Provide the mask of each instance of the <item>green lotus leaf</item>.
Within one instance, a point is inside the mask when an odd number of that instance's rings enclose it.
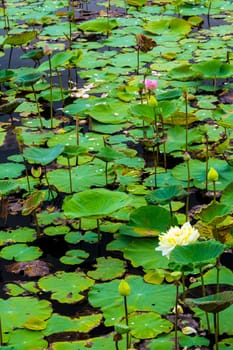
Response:
[[[70,250],[66,251],[66,254],[60,258],[60,261],[64,264],[73,265],[77,265],[82,263],[87,259],[89,255],[86,251],[78,249],[73,249],[75,250]]]
[[[39,247],[32,246],[28,246],[28,245],[21,243],[23,244],[18,243],[20,244],[14,244],[3,248],[0,253],[0,257],[1,257],[7,260],[23,261],[27,261],[34,260],[40,257],[43,253]]]
[[[148,311],[163,313],[167,312],[174,306],[175,298],[175,289],[173,285],[154,285],[145,283],[141,276],[130,276],[126,278],[126,280],[130,286],[131,292],[127,299],[128,310],[129,314],[133,312]],[[108,326],[114,325],[120,321],[124,316],[123,298],[118,292],[119,280],[114,280],[109,282],[99,284],[97,283],[92,287],[88,295],[88,299],[92,306],[101,308],[105,319],[105,325]]]
[[[53,55],[51,59],[51,64],[53,69],[55,69],[62,66],[66,65],[73,56],[74,55],[73,51],[67,51],[63,52],[59,52]]]
[[[107,145],[101,149],[100,150],[95,156],[100,159],[104,161],[105,162],[111,162],[124,156],[123,155],[123,154],[114,150],[113,148]]]
[[[120,227],[120,234],[132,236],[137,237],[153,237],[158,236],[162,232],[166,232],[169,226],[171,226],[171,219],[170,212],[162,207],[156,206],[144,206],[134,210],[132,213],[131,212],[129,223]]]
[[[212,201],[209,205],[201,209],[203,210],[199,211],[201,212],[196,214],[196,217],[200,219],[205,223],[207,224],[214,225],[219,222],[223,220],[226,216],[232,213],[232,208],[221,203]]]
[[[135,239],[129,242],[126,239],[125,246],[120,246],[120,251],[123,251],[123,254],[126,259],[130,260],[133,266],[137,267],[141,266],[145,271],[152,270],[158,268],[168,268],[168,258],[161,256],[161,252],[155,251],[155,248],[157,244],[157,240],[150,238],[145,239],[141,238],[139,239]],[[115,245],[108,245],[113,249]],[[125,237],[127,236],[122,236]]]
[[[201,62],[193,65],[192,68],[193,71],[199,74],[204,78],[210,79],[219,78],[227,78],[232,76],[233,72],[233,65],[227,63],[223,63],[219,60],[215,59],[204,62]]]
[[[203,297],[199,298],[187,298],[185,299],[185,303],[192,307],[198,307],[203,310],[210,313],[217,313],[224,310],[233,304],[233,291],[223,291],[225,292],[221,292]]]
[[[14,71],[9,69],[1,69],[0,72],[0,83],[3,83],[10,80],[14,75]]]
[[[18,329],[10,333],[9,338],[9,344],[15,347],[16,347],[16,345],[18,350],[29,350],[27,349],[42,350],[48,347],[48,343],[44,338],[42,333],[41,332],[29,331],[31,330]]]
[[[168,89],[164,92],[159,92],[156,96],[157,100],[160,101],[176,99],[182,96],[182,91],[181,89],[177,89],[173,88],[174,89]]]
[[[145,5],[147,1],[145,0],[126,0],[126,3],[130,6],[141,7]]]
[[[178,37],[183,37],[187,35],[191,30],[191,24],[188,22],[180,18],[176,18],[170,17],[172,18],[169,18],[153,21],[146,23],[143,27],[144,30],[150,33],[157,35],[164,35],[170,39],[170,40],[174,40]]]
[[[231,347],[233,347],[233,339],[231,338],[227,338],[222,340],[218,343],[219,349],[220,350],[226,350],[230,348]]]
[[[0,166],[0,177],[1,179],[10,178],[8,179],[16,178],[21,175],[24,170],[25,170],[25,166],[21,164],[11,163],[1,163]]]
[[[91,189],[75,194],[71,197],[65,198],[63,206],[64,215],[70,218],[93,217],[100,218],[109,215],[115,211],[119,210],[119,209],[129,205],[129,198],[127,194],[122,192],[116,192],[104,189]]]
[[[226,246],[214,240],[207,240],[209,241],[197,242],[182,246],[176,246],[172,251],[170,257],[170,261],[169,266],[179,271],[179,268],[184,269],[192,267],[197,267],[201,268],[203,266],[211,263],[215,264],[216,260],[223,252]]]
[[[94,107],[90,109],[89,113],[92,118],[101,123],[109,124],[120,124],[126,121],[127,119],[127,115],[128,107],[125,103],[119,102],[114,102],[110,103],[106,102],[108,103],[99,103],[94,106]]]
[[[84,316],[81,316],[77,318],[73,318],[53,313],[53,314],[49,320],[48,320],[46,329],[42,333],[47,336],[58,333],[69,332],[73,332],[86,333],[90,332],[93,328],[98,327],[100,323],[102,318],[102,314],[96,314]]]
[[[96,243],[98,240],[98,236],[96,232],[89,231],[85,231],[87,232],[84,235],[80,232],[71,232],[67,233],[64,239],[69,243],[71,244],[75,244],[81,241],[84,241],[90,243]],[[101,227],[101,231],[103,231],[102,228],[102,224]],[[83,224],[83,219],[82,222]]]
[[[9,180],[0,180],[0,196],[7,196],[12,193],[17,193],[19,191],[19,187],[17,183],[18,182],[13,182]]]
[[[38,208],[43,203],[45,196],[46,193],[43,191],[35,191],[27,197],[27,198],[24,202],[22,208],[22,215],[25,216],[30,214]]]
[[[152,106],[145,104],[135,104],[131,106],[130,111],[132,114],[132,115],[137,117],[146,122],[150,123],[154,121],[155,119],[155,110]]]
[[[39,300],[35,298],[25,296],[23,297],[11,297],[6,300],[0,299],[1,316],[3,333],[12,332],[13,329],[18,328],[24,328],[24,324],[26,324],[31,319],[37,319],[39,323],[41,321],[45,321],[51,316],[52,310],[50,302],[43,300]]]
[[[62,235],[66,235],[70,230],[71,229],[67,226],[65,226],[61,225],[63,226],[57,225],[59,226],[49,226],[45,228],[43,232],[47,235],[50,236]],[[55,212],[54,214],[56,214]]]
[[[64,98],[67,97],[68,93],[68,92],[63,89],[62,91],[60,88],[57,88],[53,87],[52,91],[52,95],[51,92],[48,90],[42,91],[39,96],[40,97],[47,101],[60,101]]]
[[[170,186],[166,186],[162,188],[157,189],[152,191],[148,194],[145,197],[149,205],[150,204],[165,204],[169,203],[172,199],[182,197],[186,195],[187,195],[187,193],[181,185],[172,185]]]
[[[22,75],[16,78],[15,83],[17,85],[24,88],[25,87],[31,86],[33,85],[41,79],[42,75],[40,72],[33,72],[35,73],[31,73],[23,75]]]
[[[66,145],[62,154],[62,156],[66,158],[70,158],[77,157],[79,155],[81,155],[87,153],[87,149],[85,147],[73,145]]]
[[[220,201],[220,203],[226,206],[230,207],[232,204],[233,188],[233,182],[231,182],[224,190],[222,193]]]
[[[129,320],[130,334],[134,337],[140,339],[149,339],[157,337],[160,334],[164,333],[168,333],[172,330],[173,326],[171,322],[162,318],[161,317],[158,313],[152,312],[136,312],[129,315]]]
[[[48,36],[52,37],[53,40],[64,38],[69,35],[70,35],[70,30],[75,31],[77,30],[77,25],[72,22],[65,22],[65,21],[59,23],[47,26],[47,24],[40,33],[41,36]],[[54,7],[51,11],[53,12],[54,11]],[[57,46],[56,44],[55,49]]]
[[[47,165],[52,162],[62,153],[64,149],[64,145],[57,144],[56,146],[49,148],[30,147],[25,149],[24,152],[24,156],[27,161],[32,164],[36,164]]]
[[[3,45],[20,46],[21,46],[28,43],[32,40],[36,38],[37,34],[38,34],[37,31],[24,31],[24,32],[13,34],[10,35],[6,37],[7,38],[3,41]]]
[[[97,18],[95,19],[89,20],[84,22],[79,25],[79,29],[84,32],[90,32],[101,33],[106,34],[112,31],[112,29],[116,28],[118,25],[118,23],[116,19]]]
[[[173,79],[178,80],[184,81],[198,79],[196,78],[200,77],[200,73],[196,72],[192,70],[192,65],[190,64],[184,64],[174,68],[169,71],[168,76]]]
[[[108,281],[109,280],[120,277],[124,274],[125,270],[125,263],[121,260],[113,258],[110,256],[106,258],[105,257],[101,257],[97,258],[97,264],[93,266],[96,268],[96,269],[87,273],[88,276],[96,280]]]
[[[36,232],[34,229],[27,227],[21,227],[14,230],[2,231],[0,231],[0,246],[5,245],[10,243],[14,243],[33,242],[36,238]]]
[[[45,277],[39,278],[38,285],[43,291],[52,292],[51,298],[60,302],[60,303],[64,303],[71,304],[82,301],[86,297],[80,293],[86,290],[91,287],[94,283],[94,281],[87,277],[84,273],[80,272],[67,272],[59,271],[53,275],[49,275]]]
[[[174,348],[174,336],[175,338],[174,332],[171,332],[171,333],[163,335],[160,336],[150,341],[150,342],[147,346],[149,350],[158,350],[156,349],[163,350],[173,350]],[[199,347],[204,346],[208,347],[209,345],[209,340],[206,338],[199,336],[187,336],[183,334],[184,333],[178,331],[178,337],[180,346],[185,347],[189,347],[187,348],[194,346]]]
[[[10,102],[0,105],[0,112],[1,112],[5,114],[9,114],[13,113],[16,108],[22,103],[24,102],[24,99],[20,98],[16,99]]]
[[[37,48],[39,49],[35,49],[31,50],[20,56],[21,59],[32,59],[36,61],[38,60],[38,61],[43,57],[44,57],[45,53],[44,55],[44,50],[41,48]]]

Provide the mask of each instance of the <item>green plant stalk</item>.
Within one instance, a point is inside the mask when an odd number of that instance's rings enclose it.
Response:
[[[13,51],[13,46],[11,46],[9,55],[8,64],[8,68],[10,68],[11,64],[12,55]]]
[[[68,164],[69,179],[70,189],[70,193],[74,192],[73,191],[72,186],[72,177],[71,168],[70,159],[68,156],[67,160]]]
[[[0,319],[0,346],[4,345],[3,344],[3,338],[2,327],[1,316]]]
[[[157,161],[155,151],[155,146],[153,146],[153,153],[154,169],[154,187],[157,188]]]
[[[48,186],[49,192],[51,195],[52,199],[54,199],[53,191],[52,191],[50,187],[51,187],[49,183],[49,181],[47,175],[47,170],[45,165],[44,168],[44,174],[46,182]]]
[[[210,27],[210,13],[212,4],[212,0],[209,0],[208,8],[207,15],[208,26]]]
[[[206,186],[206,193],[208,189],[208,177],[209,161],[209,140],[207,132],[205,135],[206,143],[206,180],[205,178]]]
[[[137,56],[137,63],[136,74],[139,75],[140,61],[140,49],[138,44],[136,50]]]
[[[77,114],[75,119],[76,123],[76,145],[79,146],[80,142],[79,127],[79,118]],[[76,155],[76,167],[78,164],[78,155]]]
[[[200,266],[200,275],[201,279],[202,291],[202,296],[204,297],[206,296],[206,292],[204,280],[202,268]],[[205,311],[207,326],[209,334],[210,332],[210,324],[208,312]]]
[[[62,81],[61,74],[58,70],[57,68],[56,71],[56,72],[59,84],[61,95],[62,103],[62,107],[64,104],[64,99],[63,86]]]
[[[100,245],[101,236],[100,227],[100,219],[97,218],[97,227],[98,241],[98,245]]]
[[[49,69],[49,74],[50,74],[49,78],[50,90],[50,115],[51,129],[53,129],[53,106],[52,89],[52,70],[51,57],[52,56],[48,55]]]
[[[214,323],[215,341],[215,350],[219,350],[218,342],[219,334],[219,314],[220,313],[217,312],[213,313]]]
[[[128,314],[127,300],[127,296],[122,297],[124,298],[124,308],[125,314],[126,326],[128,326],[129,325]],[[129,348],[130,348],[129,333],[128,331],[126,334],[126,350]]]
[[[171,225],[174,226],[174,221],[172,208],[171,201],[169,203],[169,207],[171,219]]]
[[[40,129],[43,129],[43,124],[40,111],[39,105],[35,89],[34,88],[33,84],[31,85],[34,96],[34,97],[36,104],[38,115],[40,123]]]
[[[190,167],[189,160],[186,160],[187,168],[187,173],[188,177],[187,182],[187,189],[186,204],[186,210],[185,208],[186,216],[186,221],[188,221],[189,217],[188,215],[189,211],[189,200],[190,184]]]
[[[184,95],[185,101],[185,151],[188,152],[188,95],[186,91]]]
[[[178,311],[177,313],[178,308],[178,304],[179,290],[179,283],[177,280],[175,283],[176,288],[176,292],[175,309],[175,317],[174,324],[175,340],[175,350],[179,350],[178,333]]]
[[[214,198],[214,202],[216,202],[216,183],[217,182],[213,181],[213,186]]]

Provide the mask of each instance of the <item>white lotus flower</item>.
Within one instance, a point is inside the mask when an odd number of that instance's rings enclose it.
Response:
[[[159,235],[159,246],[154,250],[159,251],[161,251],[163,256],[167,256],[169,258],[171,251],[177,246],[182,246],[187,245],[191,243],[193,243],[198,239],[200,235],[198,231],[198,230],[191,226],[192,225],[188,222],[184,223],[181,228],[177,227],[178,226],[172,227],[165,233],[161,233],[161,235]]]

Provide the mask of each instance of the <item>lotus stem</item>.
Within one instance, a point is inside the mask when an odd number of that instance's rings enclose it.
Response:
[[[80,116],[76,115],[76,144],[78,147],[80,142],[79,127],[79,117]],[[76,167],[78,164],[78,154],[76,157]]]
[[[155,151],[155,146],[153,146],[153,153],[154,169],[154,187],[157,188],[157,161]]]
[[[53,129],[53,105],[52,88],[52,68],[51,59],[51,55],[48,55],[49,69],[49,73],[50,77],[49,75],[50,92],[50,115],[51,129]]]
[[[202,296],[204,297],[206,296],[206,292],[204,280],[202,268],[200,266],[200,274],[202,289]],[[210,327],[209,316],[207,311],[205,311],[206,319],[208,330],[209,334],[210,332]]]
[[[45,165],[44,168],[44,174],[46,182],[48,186],[49,191],[49,195],[50,193],[53,200],[54,198],[53,191],[51,190],[49,182],[47,175],[47,170]]]
[[[210,13],[212,4],[212,0],[209,0],[208,8],[207,15],[208,26],[210,29]]]
[[[101,238],[100,225],[100,219],[97,218],[97,227],[98,241],[98,246],[100,243]]]
[[[128,316],[127,298],[127,296],[123,296],[124,300],[124,306],[125,314],[126,326],[128,326],[129,325]],[[126,334],[126,350],[129,348],[130,348],[129,333],[128,331]]]
[[[169,203],[169,207],[171,219],[171,225],[174,226],[174,221],[172,208],[171,201]]]
[[[8,68],[10,68],[11,64],[12,55],[13,51],[13,46],[11,46],[9,56],[8,64]]]
[[[184,92],[185,106],[185,150],[187,153],[188,149],[188,95],[187,91]]]
[[[218,312],[214,312],[213,314],[214,322],[215,339],[215,350],[219,350],[218,342],[219,332],[219,314]]]
[[[216,181],[213,181],[213,186],[214,198],[213,199],[215,203],[216,201]]]
[[[209,161],[209,140],[207,132],[205,135],[206,143],[206,180],[205,178],[206,184],[206,193],[208,189],[208,177]]]
[[[186,159],[187,171],[187,188],[186,205],[185,211],[186,215],[186,221],[189,221],[189,200],[190,184],[190,176],[191,176],[190,172],[190,168],[189,159],[190,161],[189,154]]]
[[[178,305],[179,289],[179,282],[177,281],[175,282],[176,292],[175,309],[175,318],[174,323],[175,339],[175,350],[179,350],[178,333]]]
[[[56,70],[57,76],[59,83],[60,90],[61,92],[62,106],[64,105],[64,101],[63,86],[62,81],[61,74],[58,70],[57,68]]]
[[[73,191],[72,186],[72,177],[71,168],[70,159],[68,156],[67,160],[68,164],[69,179],[70,189],[70,193],[74,192]]]
[[[34,96],[34,97],[36,104],[38,115],[40,123],[40,129],[43,129],[43,124],[41,116],[40,109],[36,93],[35,89],[33,84],[31,85]]]
[[[137,63],[136,74],[139,75],[140,61],[140,49],[138,44],[136,48],[137,52]]]

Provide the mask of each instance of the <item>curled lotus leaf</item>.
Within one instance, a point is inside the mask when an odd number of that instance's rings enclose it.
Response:
[[[217,313],[224,310],[233,304],[233,291],[223,291],[225,292],[221,292],[214,294],[210,295],[200,298],[189,298],[185,299],[185,303],[191,306],[192,307],[198,307],[203,310],[207,312],[213,313]]]

